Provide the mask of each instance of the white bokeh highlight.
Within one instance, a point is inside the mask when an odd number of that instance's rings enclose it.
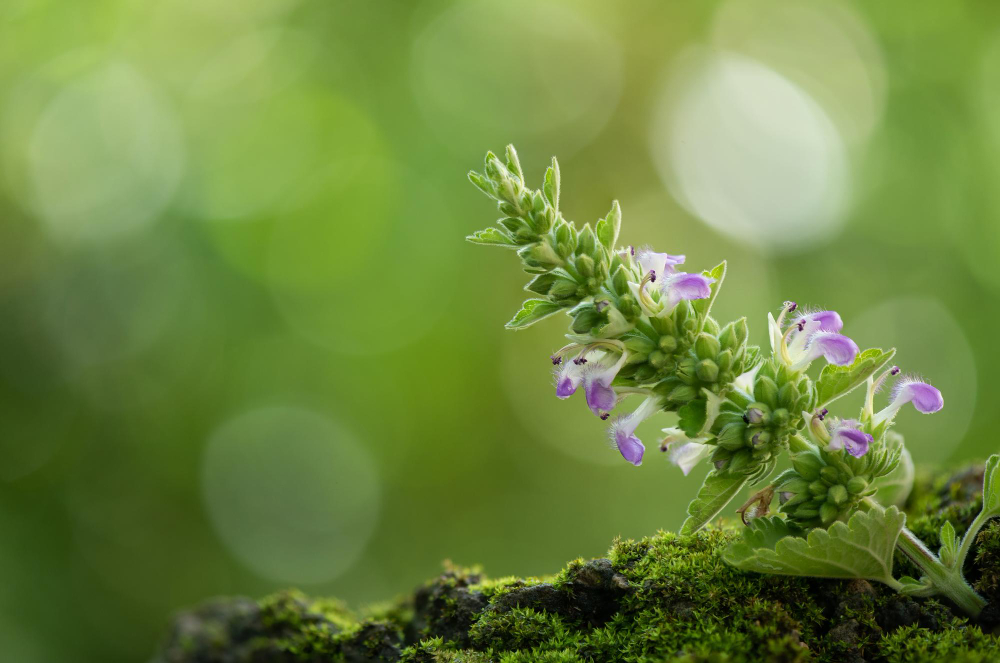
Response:
[[[31,207],[54,239],[65,244],[94,243],[151,225],[172,199],[182,172],[184,152],[178,118],[169,101],[148,78],[127,63],[115,61],[69,82],[49,103],[38,118],[26,149]]]
[[[805,91],[767,66],[738,54],[698,49],[679,58],[656,109],[651,132],[650,148],[659,172],[676,199],[695,216],[717,230],[761,250],[772,252],[798,250],[811,247],[835,235],[844,223],[849,197],[849,171],[846,144],[827,114]]]
[[[257,574],[277,582],[313,584],[328,581],[345,572],[360,557],[378,521],[380,510],[380,481],[371,455],[344,429],[325,416],[297,407],[268,407],[242,414],[221,426],[211,435],[203,457],[202,484],[204,501],[214,528],[232,554]]]

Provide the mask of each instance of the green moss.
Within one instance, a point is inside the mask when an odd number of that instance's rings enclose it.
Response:
[[[486,579],[478,569],[447,568],[443,574],[402,600],[355,614],[336,601],[314,600],[297,593],[282,593],[234,611],[206,612],[199,627],[178,628],[161,655],[161,663],[280,661],[398,661],[428,663],[627,661],[631,663],[741,661],[995,661],[998,639],[953,614],[944,602],[901,597],[880,584],[768,576],[738,571],[723,562],[720,553],[738,532],[733,528],[709,528],[691,537],[662,532],[645,539],[615,541],[605,559],[571,561],[561,572],[550,577]],[[911,526],[933,542],[944,517],[956,518],[964,532],[978,497],[966,473],[961,477],[926,478],[908,508],[924,510],[910,518]],[[969,573],[987,598],[997,597],[1000,580],[1000,524],[991,523],[978,538]]]

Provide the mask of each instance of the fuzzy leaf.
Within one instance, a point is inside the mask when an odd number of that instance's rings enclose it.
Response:
[[[713,470],[707,476],[695,499],[688,506],[689,517],[685,520],[680,530],[680,534],[685,535],[693,534],[718,515],[740,491],[748,480],[747,476],[737,475],[719,475]]]
[[[823,369],[816,384],[818,399],[818,407],[822,407],[854,390],[889,361],[895,354],[895,348],[886,351],[876,348],[871,348],[859,354],[850,366],[838,366],[831,364],[826,365]]]
[[[490,227],[482,230],[477,231],[466,237],[467,241],[476,244],[494,246],[498,246],[515,249],[518,248],[517,244],[503,231],[499,229]]]
[[[1000,515],[1000,455],[994,454],[987,461],[985,466],[984,475],[983,500],[982,513],[990,517]]]
[[[724,280],[727,267],[726,261],[724,261],[711,270],[702,271],[704,275],[715,279],[715,282],[710,286],[711,294],[708,298],[692,301],[692,305],[697,313],[699,321],[699,332],[703,329],[705,323]]]
[[[598,221],[595,228],[597,237],[600,242],[609,253],[613,251],[617,241],[620,229],[621,221],[621,210],[617,201],[613,201],[612,208],[607,217]]]
[[[678,411],[679,418],[678,427],[690,438],[698,437],[701,433],[705,425],[707,417],[706,409],[708,402],[704,399],[695,399],[682,406]]]
[[[505,326],[507,329],[522,329],[527,327],[542,319],[562,310],[562,306],[540,299],[529,299],[524,302],[521,309],[515,315]]]
[[[890,585],[897,584],[892,577],[893,556],[896,543],[905,522],[905,515],[895,507],[884,510],[875,508],[866,513],[856,512],[847,523],[835,522],[826,530],[819,528],[812,530],[806,538],[789,536],[773,541],[774,536],[757,533],[753,525],[743,539],[731,545],[722,556],[726,562],[743,570],[783,575],[835,578],[861,578],[883,582]]]

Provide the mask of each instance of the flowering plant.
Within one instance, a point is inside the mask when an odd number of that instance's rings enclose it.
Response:
[[[591,411],[605,421],[631,396],[641,396],[640,406],[609,421],[610,441],[628,463],[641,466],[647,449],[636,433],[639,423],[661,412],[677,412],[679,425],[665,430],[659,449],[685,474],[706,458],[712,467],[689,508],[680,533],[693,534],[717,516],[746,485],[758,485],[771,477],[783,452],[790,453],[791,468],[777,475],[738,510],[747,528],[723,558],[735,567],[764,573],[878,580],[908,596],[944,595],[973,617],[986,605],[962,576],[963,565],[978,532],[992,516],[1000,516],[1000,456],[993,455],[986,464],[982,510],[960,541],[950,522],[941,527],[941,550],[935,555],[905,525],[905,516],[892,502],[904,499],[912,481],[912,463],[901,436],[891,429],[897,415],[906,404],[927,415],[943,408],[943,395],[929,383],[905,376],[890,361],[896,351],[874,348],[863,351],[845,334],[841,317],[834,311],[806,309],[785,301],[776,317],[769,313],[770,353],[749,344],[746,317],[722,326],[710,313],[726,274],[726,262],[703,272],[683,272],[686,257],[618,244],[622,210],[615,201],[606,217],[579,229],[560,214],[560,170],[554,158],[540,190],[528,189],[515,149],[508,145],[505,161],[487,152],[484,173],[469,172],[469,180],[496,203],[502,216],[496,225],[468,236],[470,242],[513,249],[532,278],[524,288],[533,295],[506,325],[519,330],[564,310],[571,318],[568,343],[553,354],[556,397],[569,398],[581,390]],[[834,402],[864,385],[865,399],[857,418],[840,418],[829,411]],[[898,549],[922,574],[920,578],[893,576],[894,551]],[[886,407],[875,410],[876,395],[891,378],[897,380]],[[809,370],[817,362],[825,362],[817,376]],[[778,515],[768,515],[776,497]]]

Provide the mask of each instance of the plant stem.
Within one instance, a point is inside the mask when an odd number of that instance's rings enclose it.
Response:
[[[973,542],[981,529],[995,514],[991,514],[984,511],[981,511],[970,525],[963,538],[957,554],[955,568],[962,569]]]
[[[948,568],[911,531],[904,527],[896,544],[898,549],[919,568],[930,580],[938,592],[951,600],[964,612],[970,616],[977,617],[987,603],[972,589],[961,575],[960,566]]]

